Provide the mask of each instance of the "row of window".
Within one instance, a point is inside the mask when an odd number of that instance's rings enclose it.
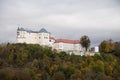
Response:
[[[44,37],[44,39],[48,39],[48,37]],[[41,38],[40,36],[39,39]]]
[[[20,32],[17,32],[17,36],[23,37],[25,36],[22,35],[20,36]],[[48,37],[44,37],[44,39],[48,39]],[[39,39],[41,38],[40,36]]]
[[[20,32],[17,32],[17,37],[20,38],[25,38],[24,34],[20,35]],[[44,39],[48,39],[48,37],[44,37]],[[35,39],[37,39],[36,36]],[[41,39],[41,37],[38,38]]]

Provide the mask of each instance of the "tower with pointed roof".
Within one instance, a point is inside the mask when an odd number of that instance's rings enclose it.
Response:
[[[28,30],[23,28],[18,28],[17,31],[17,43],[21,43],[34,44],[38,44],[48,46],[52,46],[50,42],[50,35],[51,35],[46,29],[42,28],[41,30],[37,31]]]
[[[52,47],[52,48],[57,50],[58,51],[63,51],[70,52],[74,53],[74,52],[79,55],[79,54],[82,55],[84,54],[80,54],[80,51],[82,51],[82,48],[80,44],[80,41],[78,40],[62,39],[55,39],[50,32],[48,32],[45,28],[41,28],[39,31],[35,31],[22,28],[19,27],[17,30],[17,43],[21,43],[32,44],[39,44],[39,45]]]

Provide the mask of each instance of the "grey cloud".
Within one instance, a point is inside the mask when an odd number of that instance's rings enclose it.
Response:
[[[0,3],[0,42],[9,41],[10,41],[14,42],[16,38],[16,30],[18,26],[18,24],[23,27],[35,30],[39,30],[40,28],[44,27],[49,31],[54,34],[56,38],[61,38],[78,39],[83,35],[87,35],[91,38],[92,44],[92,45],[96,45],[100,43],[102,40],[111,38],[116,41],[120,41],[119,34],[120,34],[119,30],[120,32],[120,1],[118,0],[1,0]]]

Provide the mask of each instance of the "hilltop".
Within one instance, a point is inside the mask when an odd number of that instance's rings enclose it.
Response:
[[[49,47],[44,47],[37,44],[9,44],[5,45],[0,45],[0,79],[5,80],[120,80],[120,58],[112,54],[102,54],[102,53],[99,55],[95,54],[94,56],[83,56],[73,55],[75,54],[70,55],[65,52],[58,52],[55,50],[53,50]]]

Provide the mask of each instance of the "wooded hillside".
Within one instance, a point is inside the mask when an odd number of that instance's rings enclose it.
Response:
[[[120,80],[120,61],[119,57],[118,57],[113,54],[103,54],[92,56],[77,56],[73,54],[71,55],[66,54],[68,53],[63,52],[59,52],[59,53],[55,50],[52,51],[51,48],[47,47],[43,47],[39,45],[35,44],[36,45],[30,44],[8,44],[6,45],[0,45],[0,80]]]

